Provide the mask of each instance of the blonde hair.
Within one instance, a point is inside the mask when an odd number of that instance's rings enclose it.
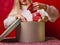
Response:
[[[20,7],[19,0],[14,0],[14,4],[12,9],[8,16],[13,16],[17,14],[20,14]]]
[[[13,16],[17,14],[22,14],[20,12],[22,7],[21,6],[20,1],[18,0],[14,0],[14,4],[12,9],[8,16]],[[29,0],[29,3],[33,2],[31,1],[33,0]]]

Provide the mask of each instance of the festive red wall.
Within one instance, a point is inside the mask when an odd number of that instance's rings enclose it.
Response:
[[[5,29],[3,23],[3,21],[7,16],[11,10],[13,5],[13,0],[0,0],[0,35]],[[59,40],[60,38],[60,18],[54,23],[52,23],[48,21],[46,24],[46,36],[53,36],[58,38]],[[58,0],[37,0],[38,1],[46,4],[53,5],[59,10],[60,13],[60,6],[59,5],[60,1]],[[12,32],[11,33],[8,37],[14,37],[16,32],[15,31],[15,30]],[[35,0],[33,0],[35,1],[37,1]]]
[[[5,19],[12,8],[13,4],[13,0],[0,0],[0,35],[5,29],[3,23],[4,18]],[[7,37],[14,37],[15,35],[15,31],[14,31]]]

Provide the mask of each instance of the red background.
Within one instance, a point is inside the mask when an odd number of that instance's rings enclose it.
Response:
[[[14,0],[0,0],[0,34],[3,33],[4,29],[5,30],[3,23],[3,21],[7,16],[11,10],[12,9],[13,3]],[[59,18],[55,21],[57,22],[52,23],[48,21],[46,24],[46,36],[52,36],[57,38],[60,39],[60,18]],[[59,10],[60,13],[60,6],[59,5],[60,1],[58,0],[37,0],[38,1],[46,4],[53,5]],[[12,33],[7,36],[9,37],[15,37],[16,31],[14,30],[15,31],[11,32]],[[37,1],[35,0],[33,0],[35,1]]]

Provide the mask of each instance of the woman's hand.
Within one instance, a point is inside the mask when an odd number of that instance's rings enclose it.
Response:
[[[33,10],[43,9],[46,10],[47,9],[47,5],[42,3],[36,2],[34,2],[33,5]]]
[[[25,17],[20,14],[16,14],[18,15],[15,15],[16,19],[20,18],[22,22],[26,22],[27,20]]]

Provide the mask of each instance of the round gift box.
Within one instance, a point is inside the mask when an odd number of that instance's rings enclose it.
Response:
[[[21,22],[21,28],[20,32],[16,32],[18,33],[19,41],[20,42],[33,42],[44,41],[45,39],[45,23],[43,22]]]

